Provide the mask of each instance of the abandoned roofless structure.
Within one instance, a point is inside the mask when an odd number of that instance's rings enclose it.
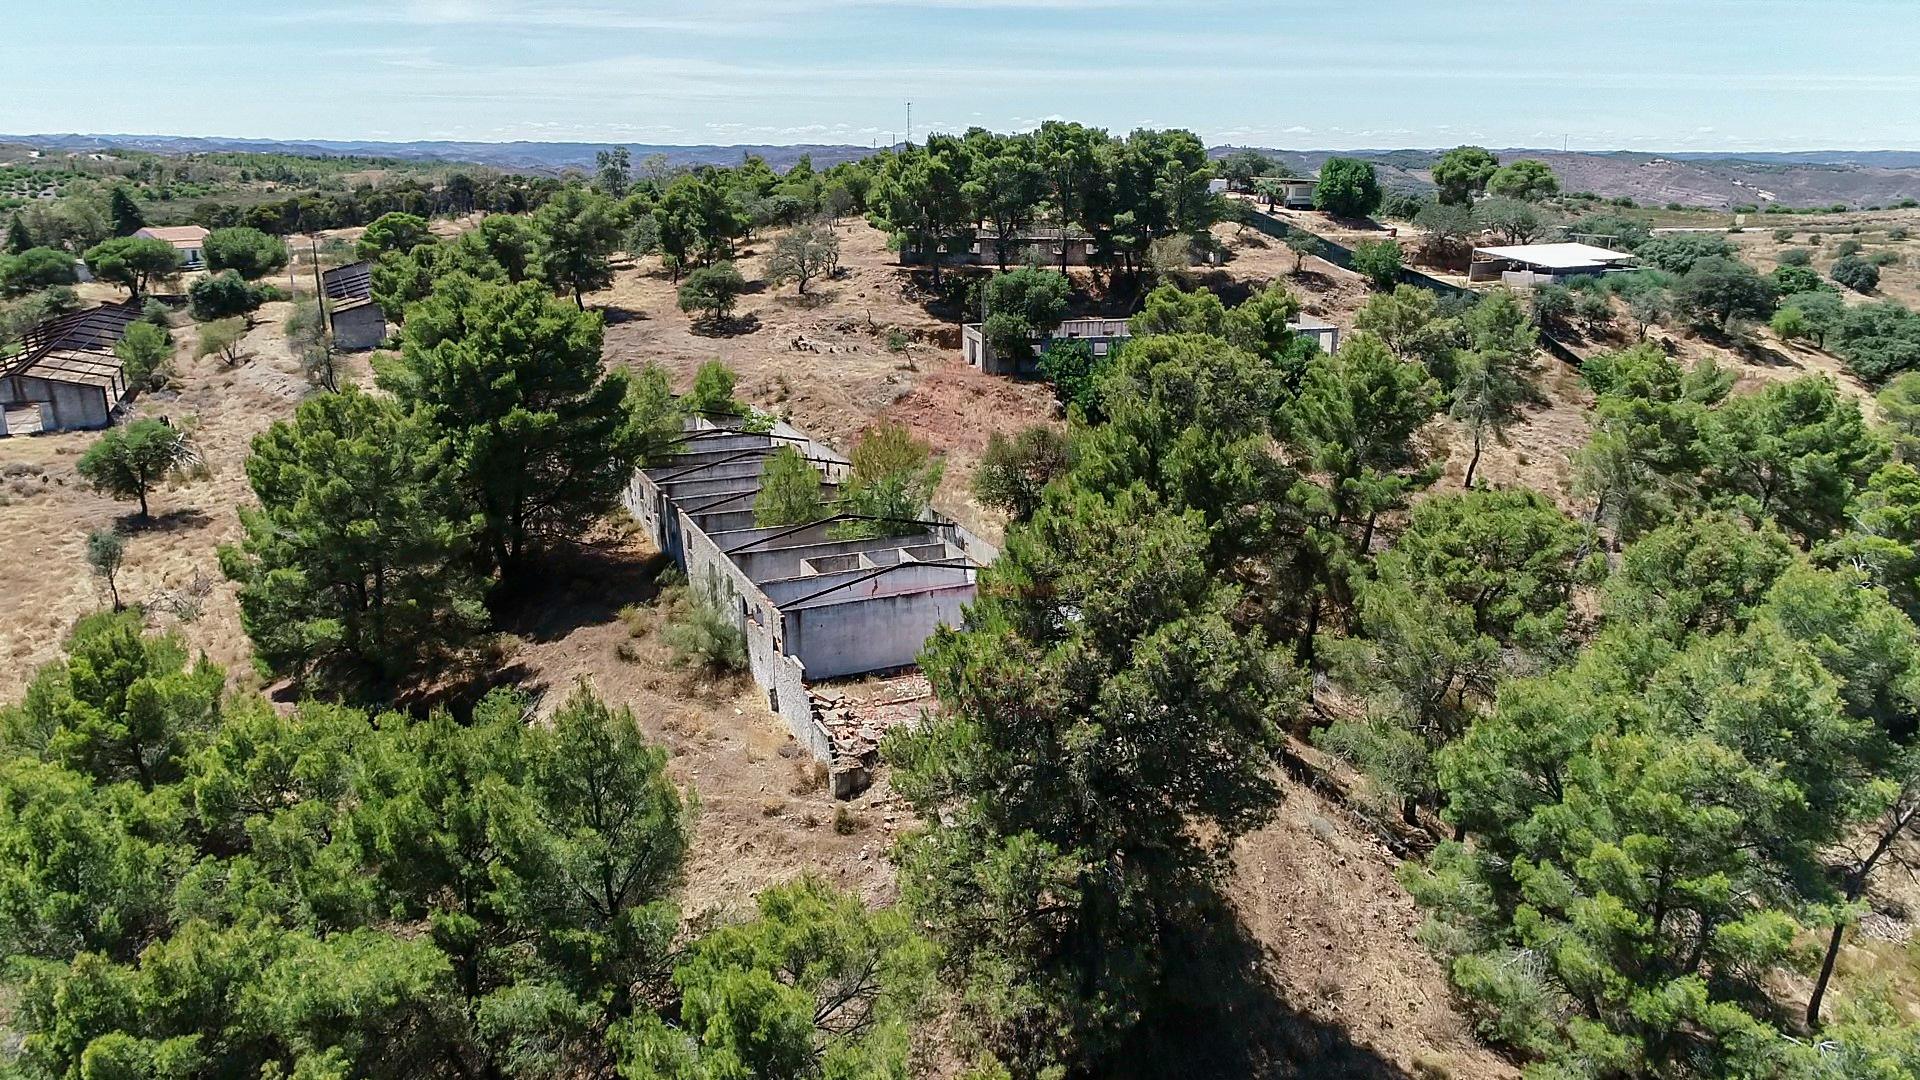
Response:
[[[941,624],[958,625],[963,607],[974,599],[980,568],[997,554],[993,548],[959,525],[930,512],[921,520],[888,523],[901,535],[848,538],[845,525],[860,519],[843,515],[804,525],[763,528],[755,524],[754,505],[768,460],[783,446],[795,446],[822,474],[823,493],[828,499],[852,471],[848,460],[782,422],[763,433],[700,418],[692,419],[669,459],[635,473],[624,502],[659,547],[685,572],[691,586],[717,604],[745,634],[750,671],[798,740],[829,767],[835,794],[845,796],[863,783],[873,740],[835,729],[822,715],[809,684],[913,666],[925,641]]]

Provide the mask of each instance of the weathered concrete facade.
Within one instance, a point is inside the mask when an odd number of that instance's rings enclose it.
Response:
[[[387,329],[384,312],[373,299],[371,287],[371,264],[364,260],[325,271],[322,275],[322,286],[327,299],[326,311],[335,346],[346,351],[364,351],[378,347],[387,337]]]
[[[763,528],[754,524],[753,506],[766,462],[783,446],[794,446],[819,469],[828,499],[852,470],[846,459],[783,423],[766,433],[751,433],[695,419],[671,459],[636,473],[625,494],[625,507],[685,573],[690,584],[728,613],[746,637],[749,669],[797,740],[831,767],[836,793],[845,795],[859,763],[845,759],[834,731],[821,721],[807,687],[810,682],[911,666],[929,635],[942,624],[955,624],[975,594],[979,568],[994,557],[994,549],[956,524],[939,517],[901,524],[906,535],[872,538],[836,536],[849,517],[839,516],[805,525]]]
[[[63,316],[36,326],[22,337],[22,353],[0,365],[0,409],[12,414],[0,428],[0,434],[103,428],[112,423],[114,412],[129,392],[123,362],[112,351],[130,324],[140,319],[140,310],[129,302],[103,305]]]

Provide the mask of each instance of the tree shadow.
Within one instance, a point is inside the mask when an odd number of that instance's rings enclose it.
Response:
[[[816,288],[805,294],[798,293],[776,296],[774,302],[784,307],[802,310],[814,310],[832,303],[839,295],[838,290],[829,291]]]
[[[1207,272],[1194,274],[1197,284],[1214,293],[1227,307],[1234,307],[1244,302],[1254,294],[1257,283],[1250,280],[1234,277],[1229,271],[1218,268],[1210,268]]]
[[[606,325],[617,325],[628,322],[643,321],[651,321],[652,316],[643,311],[608,304],[600,308],[604,321]]]
[[[1169,1077],[1232,1080],[1248,1077],[1311,1077],[1320,1080],[1412,1080],[1412,1074],[1373,1049],[1356,1043],[1342,1026],[1313,1016],[1290,1003],[1268,973],[1270,951],[1253,937],[1230,905],[1216,895],[1201,902],[1207,918],[1174,930],[1167,940],[1168,955],[1183,958],[1172,966],[1156,1006],[1148,1011],[1117,1055],[1109,1075],[1117,1080]]]
[[[142,518],[137,510],[121,516],[117,521],[118,531],[130,534],[135,532],[165,534],[198,528],[208,523],[212,518],[198,507],[179,507]]]
[[[1328,212],[1327,217],[1334,223],[1344,229],[1352,231],[1383,232],[1389,232],[1392,228],[1370,218],[1363,217],[1357,218],[1343,217]]]
[[[1744,334],[1725,331],[1718,327],[1704,326],[1695,328],[1696,337],[1701,341],[1733,353],[1759,366],[1799,369],[1805,365],[1792,356],[1775,348],[1761,340]]]
[[[730,338],[752,333],[760,329],[761,322],[757,314],[750,313],[740,316],[725,316],[717,318],[703,318],[695,320],[691,325],[691,331],[698,336],[713,338]]]
[[[650,602],[659,592],[658,577],[672,562],[660,553],[642,554],[623,538],[608,537],[557,547],[548,552],[519,587],[505,587],[492,598],[496,628],[530,642],[543,643],[560,640],[579,628],[613,622],[626,605]]]

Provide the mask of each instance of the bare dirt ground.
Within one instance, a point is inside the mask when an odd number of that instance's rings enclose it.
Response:
[[[609,700],[631,707],[642,730],[672,754],[671,771],[701,806],[683,906],[691,916],[743,908],[761,887],[815,872],[881,904],[896,894],[888,849],[914,818],[890,791],[885,775],[852,803],[835,803],[749,679],[712,677],[678,666],[658,637],[659,611],[650,604],[660,560],[642,542],[610,527],[558,561],[536,590],[503,612],[509,680],[540,694],[548,711],[582,678]],[[966,497],[967,479],[990,434],[1057,420],[1046,386],[979,374],[959,359],[955,326],[930,314],[919,279],[897,266],[879,233],[857,223],[842,229],[844,274],[798,297],[791,286],[749,292],[726,336],[699,334],[675,303],[673,283],[651,259],[621,269],[612,288],[587,298],[606,313],[609,364],[661,363],[683,389],[700,363],[719,357],[739,373],[738,395],[846,448],[878,417],[900,419],[949,460],[937,505],[993,536],[998,523]],[[1288,799],[1276,823],[1240,841],[1228,897],[1247,936],[1247,975],[1269,984],[1286,1013],[1246,1015],[1293,1065],[1264,1075],[1510,1076],[1514,1069],[1476,1044],[1449,996],[1441,969],[1412,937],[1417,914],[1393,876],[1394,856],[1321,794],[1288,780]],[[191,358],[191,331],[181,330],[174,388],[139,400],[134,412],[193,419],[210,475],[159,492],[155,526],[133,530],[127,507],[85,491],[72,466],[96,435],[75,433],[0,441],[0,524],[15,541],[16,562],[33,568],[0,597],[0,700],[16,696],[35,665],[52,658],[72,621],[102,603],[84,567],[85,533],[117,524],[130,530],[124,594],[141,601],[199,578],[208,585],[196,619],[155,616],[234,671],[237,684],[256,686],[230,588],[218,575],[214,547],[239,535],[234,510],[249,497],[242,467],[248,440],[275,419],[288,416],[306,388],[279,332],[286,305],[264,308],[240,366]],[[1532,483],[1566,499],[1567,454],[1585,440],[1584,394],[1572,369],[1542,358],[1543,401],[1480,466],[1489,483]],[[1265,237],[1222,229],[1232,258],[1208,282],[1233,294],[1285,279],[1313,313],[1347,329],[1367,294],[1358,277],[1315,259],[1294,276],[1292,253]],[[1466,458],[1448,421],[1426,434],[1448,458],[1440,489],[1458,485]],[[749,281],[759,278],[770,242],[764,237],[743,251],[739,264]],[[1347,1063],[1316,1072],[1314,1061]]]
[[[934,506],[992,539],[1000,527],[967,493],[972,470],[991,435],[1055,421],[1052,395],[1045,385],[985,375],[967,366],[959,355],[958,327],[927,312],[920,278],[901,269],[885,244],[885,235],[860,222],[840,226],[842,275],[810,286],[804,298],[790,285],[774,289],[758,284],[772,240],[766,237],[744,247],[736,263],[751,285],[724,336],[699,331],[677,307],[675,284],[652,257],[620,272],[612,288],[589,296],[589,304],[606,310],[608,360],[632,366],[653,362],[668,370],[679,390],[687,388],[701,363],[721,358],[738,374],[737,397],[779,415],[844,452],[876,418],[902,421],[947,460]]]
[[[1394,875],[1399,859],[1343,808],[1309,787],[1289,782],[1278,820],[1239,842],[1230,897],[1245,927],[1260,947],[1261,967],[1305,1021],[1337,1029],[1388,1064],[1412,1074],[1482,1078],[1515,1076],[1518,1070],[1480,1044],[1450,998],[1442,966],[1412,937],[1422,917]],[[1300,1075],[1320,1075],[1308,1067]]]
[[[79,617],[105,605],[105,595],[87,569],[84,554],[88,532],[117,528],[128,539],[119,588],[124,599],[164,608],[170,594],[187,600],[182,610],[155,615],[155,623],[179,630],[191,646],[228,667],[238,683],[257,686],[232,589],[218,571],[216,547],[239,539],[235,507],[250,495],[242,466],[252,437],[275,419],[288,415],[307,388],[298,366],[288,353],[281,327],[290,306],[280,302],[262,307],[244,345],[242,363],[230,367],[220,357],[194,358],[192,329],[177,327],[173,385],[135,400],[133,416],[165,416],[189,428],[207,466],[206,475],[163,487],[151,497],[153,520],[141,523],[132,506],[95,494],[83,485],[74,467],[98,433],[73,432],[0,440],[0,530],[13,539],[16,565],[27,568],[0,597],[0,653],[8,662],[0,673],[0,698],[15,697],[38,665],[57,656],[60,641]]]

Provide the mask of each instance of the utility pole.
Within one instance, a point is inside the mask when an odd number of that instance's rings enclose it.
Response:
[[[338,387],[334,364],[334,332],[330,307],[324,288],[317,245],[317,234],[309,233],[310,248],[316,294],[316,306],[322,322],[320,343],[323,354],[321,376],[324,388],[330,392],[337,392]]]

